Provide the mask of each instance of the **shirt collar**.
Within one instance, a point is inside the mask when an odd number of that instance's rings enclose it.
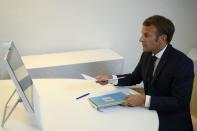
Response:
[[[159,59],[161,58],[163,54],[166,49],[167,45],[166,46],[154,56],[158,57],[156,58]],[[154,55],[153,53],[152,56]]]

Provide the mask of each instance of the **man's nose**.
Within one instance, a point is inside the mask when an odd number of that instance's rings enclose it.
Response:
[[[144,38],[143,40],[143,36],[141,36],[139,40],[139,42],[143,42]]]

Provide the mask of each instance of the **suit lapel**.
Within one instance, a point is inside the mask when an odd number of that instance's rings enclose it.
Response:
[[[163,54],[160,61],[159,62],[154,75],[152,81],[153,84],[157,78],[165,66],[168,61],[169,58],[172,50],[172,46],[169,44]]]
[[[152,80],[152,84],[154,82],[164,67],[164,66],[166,62],[165,60],[160,60],[160,61],[157,67],[154,75]]]

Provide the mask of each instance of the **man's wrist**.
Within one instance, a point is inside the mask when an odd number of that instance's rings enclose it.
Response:
[[[151,96],[150,95],[146,95],[145,100],[145,105],[143,105],[147,108],[151,107],[150,106],[150,102]]]
[[[108,82],[109,84],[118,85],[118,79],[116,78],[119,78],[115,75],[112,75],[112,79],[114,79],[114,80],[109,82],[108,80]]]

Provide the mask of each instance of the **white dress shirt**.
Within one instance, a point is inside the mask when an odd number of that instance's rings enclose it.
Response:
[[[161,50],[161,51],[156,54],[151,54],[153,55],[151,56],[155,55],[157,58],[156,62],[155,60],[153,75],[154,75],[156,69],[163,54],[166,49],[167,45]],[[145,104],[144,106],[148,108],[150,107],[150,103],[151,97],[150,95],[146,95]],[[112,75],[113,79],[117,79],[117,80],[113,81],[114,82],[110,84],[112,84],[117,85],[118,83],[117,75],[116,77],[116,75]]]

